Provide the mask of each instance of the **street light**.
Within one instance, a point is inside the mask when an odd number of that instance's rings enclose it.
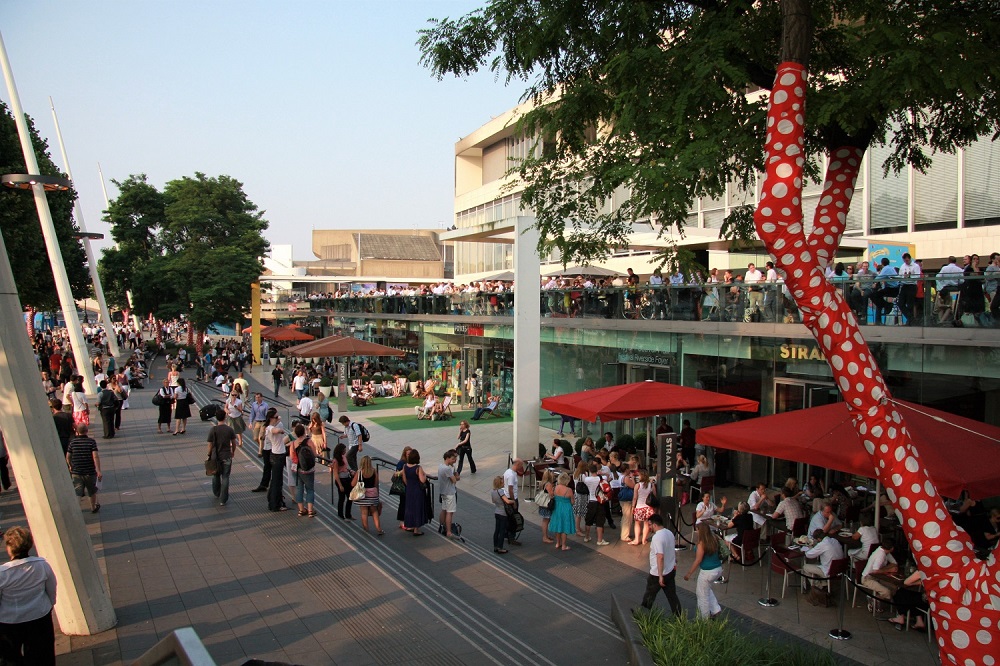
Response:
[[[35,185],[40,184],[46,192],[62,192],[67,191],[71,188],[71,184],[69,180],[63,177],[32,174],[7,174],[0,177],[0,183],[7,187],[12,189],[29,190]]]

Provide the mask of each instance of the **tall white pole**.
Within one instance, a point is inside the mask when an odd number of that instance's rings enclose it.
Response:
[[[125,293],[126,299],[132,319],[134,328],[137,335],[141,333],[142,329],[141,325],[141,321],[134,309],[132,291],[128,288]],[[102,169],[99,162],[98,164],[99,176],[105,202],[105,210],[110,209],[110,201]],[[117,249],[118,245],[116,242],[115,246]]]
[[[53,272],[54,281],[73,349],[74,359],[77,366],[77,373],[83,376],[86,394],[96,395],[97,387],[88,357],[88,348],[80,324],[70,284],[64,265],[44,187],[41,183],[34,183],[32,188],[47,252]],[[11,108],[17,127],[28,174],[39,174],[39,169],[3,40],[0,33],[0,61],[11,102]]]
[[[539,235],[534,218],[518,216],[515,223],[514,258],[515,287],[514,294],[514,336],[513,457],[535,458],[540,431],[539,411],[540,407],[540,292],[539,288],[540,260],[537,250]]]
[[[110,352],[116,359],[120,354],[117,338],[107,305],[92,246],[90,239],[84,235],[83,241],[96,298],[104,325]],[[50,95],[49,100],[57,138],[67,175],[72,182],[73,177],[53,100]],[[87,231],[79,195],[74,203],[74,215],[81,231],[86,235]]]

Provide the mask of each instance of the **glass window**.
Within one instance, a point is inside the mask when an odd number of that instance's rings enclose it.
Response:
[[[884,162],[890,151],[886,146],[873,146],[869,152],[871,159],[870,190],[870,233],[874,234],[907,232],[908,228],[907,220],[908,184],[906,173],[896,174],[891,172],[883,177],[882,172]]]
[[[1000,224],[1000,149],[995,142],[984,138],[974,143],[964,150],[964,180],[965,226],[978,226]]]
[[[957,175],[958,155],[937,153],[933,155],[933,162],[925,175],[917,171],[913,171],[914,185],[914,220],[915,230],[957,228]]]

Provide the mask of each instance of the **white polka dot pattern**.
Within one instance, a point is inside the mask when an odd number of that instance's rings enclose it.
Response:
[[[888,400],[890,394],[881,373],[840,290],[825,281],[821,268],[833,257],[842,236],[863,153],[859,148],[841,147],[831,150],[824,188],[809,238],[803,238],[801,199],[803,167],[806,69],[797,63],[781,63],[768,110],[766,146],[766,170],[760,203],[754,217],[758,234],[784,274],[786,282],[802,314],[803,323],[810,329],[828,361],[867,451],[873,456],[874,469],[893,502],[916,560],[926,576],[925,585],[932,612],[942,663],[991,663],[1000,651],[1000,567],[995,556],[985,563],[976,559],[969,536],[955,526],[923,465],[902,417]]]

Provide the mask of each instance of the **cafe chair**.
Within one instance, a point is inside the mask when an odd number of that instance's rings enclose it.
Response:
[[[859,525],[861,508],[860,504],[853,504],[848,506],[846,510],[844,523],[846,528],[854,529]]]
[[[813,584],[820,587],[827,587],[829,593],[832,595],[833,591],[832,585],[833,581],[842,576],[848,571],[848,563],[849,561],[846,557],[833,560],[830,566],[829,580],[817,582]]]
[[[925,624],[927,628],[927,637],[929,646],[932,642],[933,626],[931,621],[930,610],[928,609],[913,609],[907,612],[905,620],[906,624],[906,631],[910,631],[911,615],[914,612],[924,615]]]
[[[867,560],[852,560],[853,564],[852,566],[853,578],[852,578],[854,585],[852,600],[852,609],[856,606],[857,599],[859,590],[858,589],[861,585],[862,574],[864,569],[867,564]],[[878,606],[873,604],[873,605],[873,616]]]
[[[808,515],[794,520],[792,530],[792,537],[795,538],[805,535],[808,527],[809,519]]]
[[[770,564],[771,572],[781,574],[783,576],[781,597],[784,598],[789,582],[789,578],[794,575],[798,575],[800,570],[791,563],[787,563],[778,557],[778,551],[773,551]]]
[[[692,498],[697,497],[699,501],[704,493],[710,493],[713,503],[715,502],[715,495],[714,490],[716,477],[713,475],[701,477],[699,484],[692,483],[690,487],[691,488]],[[697,488],[697,495],[694,494]]]
[[[725,577],[728,592],[728,584],[732,576],[732,567],[734,563],[743,563],[750,562],[759,549],[760,543],[760,530],[759,529],[744,530],[741,541],[739,545],[729,542],[731,554],[730,564],[728,573]],[[744,570],[747,568],[741,566]]]

